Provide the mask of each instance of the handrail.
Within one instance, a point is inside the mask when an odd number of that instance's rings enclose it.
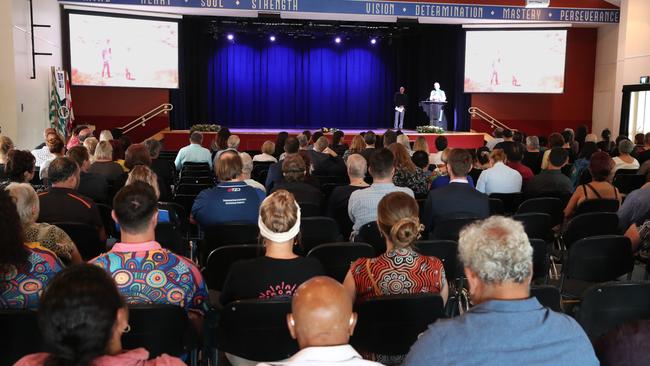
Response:
[[[166,113],[170,111],[174,108],[172,104],[168,103],[164,103],[147,112],[141,116],[121,127],[118,127],[124,132],[122,133],[127,133],[140,126],[146,126],[146,122],[159,115],[162,113]]]
[[[497,128],[499,127],[503,129],[514,130],[504,124],[481,109],[477,107],[469,107],[468,111],[472,117],[478,117],[484,120],[490,124],[492,128]]]

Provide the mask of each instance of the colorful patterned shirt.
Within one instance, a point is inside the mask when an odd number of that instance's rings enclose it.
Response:
[[[350,270],[353,276],[356,288],[357,299],[366,299],[379,296],[405,294],[430,293],[439,293],[446,284],[446,279],[443,264],[438,258],[420,255],[409,248],[399,248],[375,258],[361,258],[352,263]]]
[[[29,252],[27,265],[22,268],[18,268],[14,265],[10,265],[0,268],[0,308],[23,309],[36,310],[38,306],[39,298],[48,282],[53,278],[56,273],[62,270],[63,265],[56,255],[52,252],[36,243],[30,243],[25,245]]]
[[[125,299],[128,304],[169,304],[181,306],[187,310],[203,313],[203,306],[208,298],[208,292],[204,281],[197,267],[187,258],[177,255],[162,247],[156,241],[141,243],[116,243],[110,252],[101,255],[89,262],[103,268],[112,276]]]

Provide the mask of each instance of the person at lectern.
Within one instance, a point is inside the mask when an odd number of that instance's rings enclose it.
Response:
[[[394,98],[395,110],[394,129],[399,130],[403,129],[403,123],[406,109],[404,108],[408,103],[408,96],[405,92],[405,88],[402,86],[399,91],[395,93]]]
[[[445,102],[447,101],[445,92],[440,88],[440,84],[436,81],[434,84],[434,90],[431,91],[429,100],[431,101],[438,102]]]

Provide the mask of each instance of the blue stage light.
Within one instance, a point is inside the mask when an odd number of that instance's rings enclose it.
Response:
[[[269,39],[271,42],[275,42],[276,41],[276,37],[273,35],[272,34],[269,38]]]
[[[372,38],[370,41],[371,44],[374,45],[377,43],[377,39],[376,38]]]
[[[231,34],[231,33],[227,35],[227,39],[231,41],[235,40],[234,39],[234,34]]]
[[[335,43],[340,44],[342,40],[341,39],[340,37],[336,37],[335,39]]]

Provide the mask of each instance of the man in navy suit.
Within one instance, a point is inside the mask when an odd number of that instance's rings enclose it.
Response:
[[[449,154],[446,165],[450,178],[450,183],[443,187],[430,191],[425,207],[423,222],[426,228],[424,232],[431,232],[436,224],[446,219],[475,217],[481,219],[489,217],[489,201],[488,196],[478,191],[468,183],[467,175],[472,166],[472,158],[468,151],[464,149],[453,149]]]

